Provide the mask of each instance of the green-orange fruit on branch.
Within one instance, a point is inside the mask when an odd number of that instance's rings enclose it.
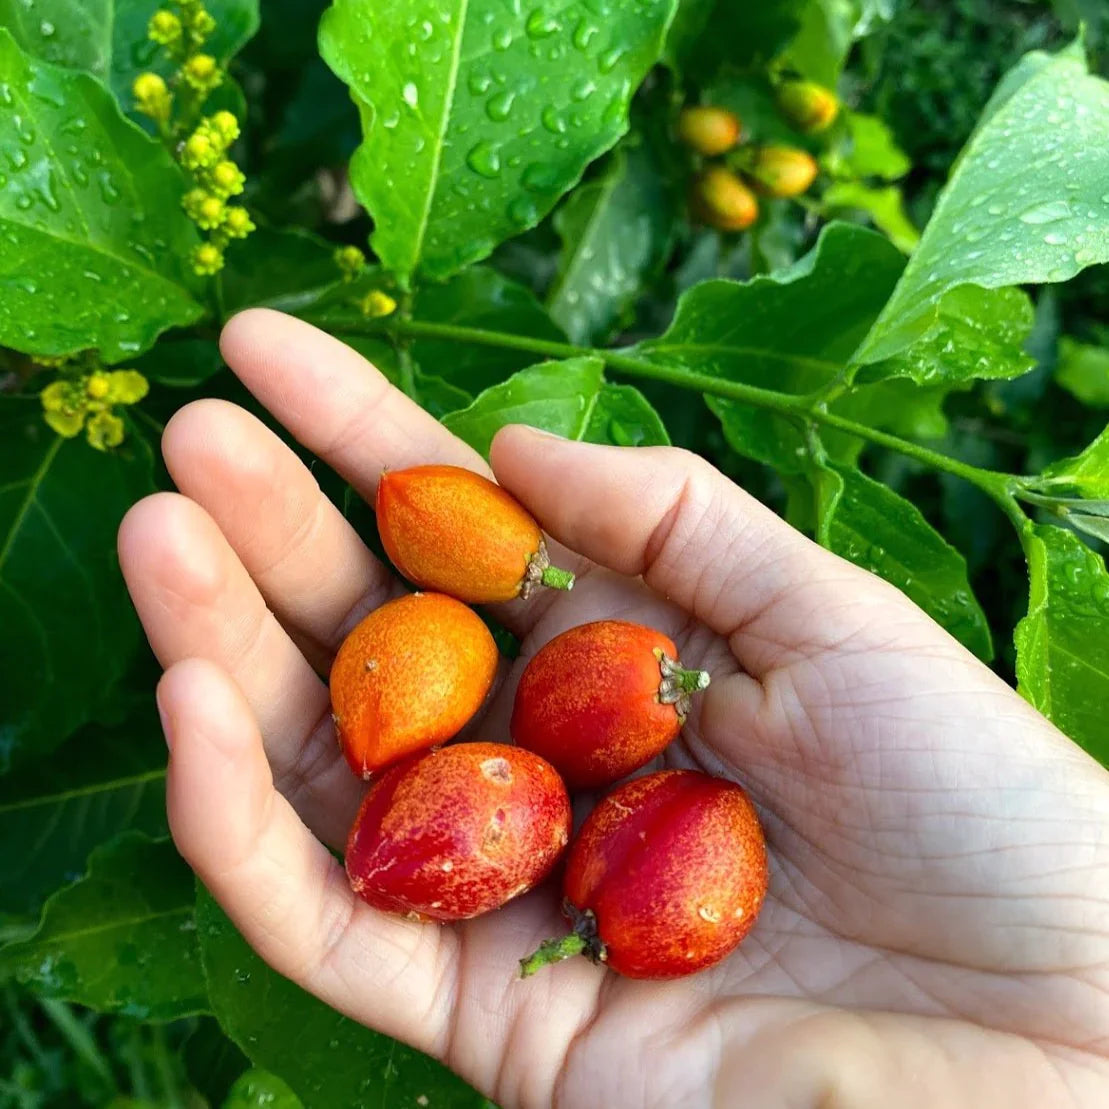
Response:
[[[756,196],[738,176],[722,166],[710,166],[695,177],[690,187],[689,200],[691,211],[695,218],[712,227],[728,231],[741,231],[750,227],[758,218],[759,208]]]
[[[445,465],[430,465],[383,473],[379,483],[375,508],[380,536],[390,560],[405,577],[421,587],[440,591],[470,603],[502,602],[519,596],[526,599],[537,585],[570,590],[575,576],[551,565],[539,525],[517,501],[495,483],[469,470]]]
[[[527,664],[517,689],[511,723],[513,742],[542,756],[557,769],[571,789],[589,789],[607,786],[651,761],[677,736],[689,710],[691,694],[709,685],[709,673],[681,668],[675,644],[662,633],[634,623],[606,620],[575,627],[550,640]]]
[[[735,784],[694,771],[671,770],[640,777],[616,789],[593,810],[570,847],[563,879],[564,912],[573,930],[561,939],[547,941],[520,965],[525,978],[543,966],[581,953],[630,978],[657,979],[681,977],[712,966],[727,956],[752,928],[766,896],[768,876],[765,842],[755,809],[744,791]]]
[[[354,772],[365,778],[402,757],[441,743],[455,736],[480,708],[495,678],[499,653],[489,630],[474,612],[453,598],[441,594],[417,593],[384,604],[360,622],[341,645],[330,672],[332,712],[344,754]]]
[[[739,141],[742,129],[740,120],[735,114],[724,108],[709,106],[685,107],[679,116],[678,135],[683,143],[696,152],[707,157],[717,156],[733,149]]]
[[[815,134],[826,130],[835,120],[841,108],[834,91],[815,83],[801,80],[786,80],[777,88],[777,103],[784,117],[798,130],[807,134]]]
[[[536,755],[504,744],[460,743],[405,760],[390,769],[375,783],[364,800],[349,837],[345,863],[351,886],[362,899],[376,908],[422,920],[449,921],[466,919],[495,909],[539,883],[549,873],[565,849],[571,829],[571,809],[566,789],[554,769]]]
[[[757,151],[746,171],[758,190],[768,196],[779,198],[794,198],[803,194],[811,187],[818,173],[818,166],[814,158],[806,151],[786,146],[764,146]]]

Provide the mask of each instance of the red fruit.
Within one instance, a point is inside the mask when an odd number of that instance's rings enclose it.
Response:
[[[741,122],[735,114],[724,108],[709,106],[694,106],[682,109],[678,123],[678,135],[684,144],[699,154],[709,157],[723,154],[737,145],[741,132]]]
[[[364,778],[408,754],[445,742],[458,733],[480,708],[493,682],[498,663],[497,645],[481,619],[462,603],[441,594],[416,593],[385,604],[362,620],[344,641],[331,667],[330,686],[333,715],[345,756],[353,770]]]
[[[709,685],[708,673],[681,669],[674,643],[662,633],[637,624],[608,620],[575,627],[548,642],[527,665],[517,690],[511,724],[513,742],[537,753],[554,765],[571,789],[598,788],[612,783],[651,761],[676,737],[688,712],[690,694]]]
[[[661,979],[689,975],[719,962],[735,948],[752,927],[765,898],[768,876],[764,838],[753,806],[740,786],[693,771],[671,771],[644,776],[617,789],[601,802],[586,821],[570,849],[563,883],[564,911],[574,928],[569,936],[547,942],[520,965],[525,978],[546,964],[581,953],[630,978]]]
[[[835,93],[831,90],[813,82],[798,80],[786,80],[777,88],[777,100],[779,108],[787,120],[799,130],[807,134],[815,134],[826,130],[839,115],[840,105]]]
[[[571,810],[566,790],[554,769],[533,754],[503,744],[461,743],[406,760],[387,771],[366,796],[350,833],[345,864],[353,891],[375,908],[424,920],[448,921],[465,919],[493,910],[536,885],[549,873],[566,846],[571,828]]]
[[[431,465],[384,473],[379,482],[375,508],[380,536],[390,560],[407,579],[422,587],[447,593],[469,603],[490,603],[528,596],[538,584],[570,590],[574,575],[551,566],[538,524],[515,499],[493,482],[473,472],[453,466]]]
[[[786,146],[772,146],[761,147],[756,153],[747,172],[758,190],[766,195],[781,198],[794,198],[806,192],[814,182],[819,170],[817,163],[806,151]]]
[[[691,211],[696,218],[708,225],[725,231],[742,231],[754,224],[759,214],[758,202],[754,194],[741,179],[729,170],[721,166],[710,166],[693,180],[689,196]]]

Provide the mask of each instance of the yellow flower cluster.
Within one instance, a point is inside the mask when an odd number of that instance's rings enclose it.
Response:
[[[89,444],[97,450],[104,451],[122,444],[125,434],[124,422],[115,409],[121,406],[133,405],[146,396],[149,386],[146,377],[134,370],[109,371],[95,369],[79,376],[60,378],[46,387],[40,395],[46,423],[57,433],[66,438],[76,437],[84,429]]]
[[[145,73],[136,78],[133,87],[137,109],[157,123],[161,134],[171,144],[175,157],[191,177],[191,186],[181,201],[187,215],[208,238],[193,249],[190,261],[194,272],[204,277],[219,272],[224,264],[224,251],[231,240],[244,238],[256,228],[246,208],[226,203],[243,191],[246,177],[227,153],[241,132],[233,112],[221,110],[196,122],[207,95],[222,82],[223,72],[216,58],[200,50],[217,25],[200,0],[173,0],[174,11],[167,7],[155,12],[148,25],[148,38],[166,49],[176,68],[168,82],[156,73]],[[180,112],[173,128],[169,126],[176,98],[179,102]]]
[[[334,262],[341,272],[343,281],[348,283],[355,280],[366,264],[366,257],[362,250],[352,244],[335,248],[333,256]]]

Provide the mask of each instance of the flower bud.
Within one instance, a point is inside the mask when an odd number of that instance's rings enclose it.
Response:
[[[742,231],[751,226],[758,217],[759,209],[756,197],[740,178],[729,170],[719,166],[711,166],[694,179],[690,192],[690,207],[695,217],[710,226],[727,231]]]
[[[170,46],[180,39],[182,32],[182,24],[177,15],[170,11],[162,9],[157,11],[151,16],[148,26],[148,38],[159,45]]]
[[[216,274],[223,268],[224,260],[222,251],[212,243],[203,243],[193,249],[191,257],[193,271],[199,276],[210,276]]]
[[[187,84],[199,92],[209,92],[220,84],[222,80],[222,73],[215,58],[206,54],[197,54],[187,60],[182,68],[182,75]]]
[[[87,395],[95,400],[100,400],[106,397],[110,390],[110,381],[107,374],[99,371],[89,376],[86,382],[85,387]]]
[[[701,107],[688,107],[682,110],[678,124],[678,135],[683,143],[696,152],[707,157],[717,156],[734,148],[740,139],[741,123],[737,116],[725,108],[705,106]]]
[[[239,124],[234,114],[226,110],[219,110],[206,122],[222,142],[225,148],[235,141],[239,137],[240,131]]]
[[[807,134],[814,134],[826,130],[838,116],[839,102],[834,92],[813,82],[794,80],[782,82],[777,91],[777,101],[779,109],[792,126]]]
[[[256,228],[246,208],[239,206],[226,207],[223,222],[223,230],[229,238],[236,239],[245,238]]]
[[[158,122],[168,121],[172,104],[172,96],[163,78],[155,73],[148,72],[137,75],[132,85],[132,92],[134,96],[136,109],[143,114]]]
[[[366,257],[362,250],[352,244],[336,248],[333,255],[334,262],[342,273],[344,281],[352,281],[364,267],[366,263]]]
[[[361,310],[364,316],[371,319],[382,318],[392,315],[397,310],[397,302],[393,297],[381,290],[371,290],[363,299],[361,303]]]
[[[759,192],[768,196],[780,198],[794,198],[804,193],[810,188],[818,173],[817,163],[810,154],[803,150],[785,146],[767,146],[759,149],[749,167],[744,170]]]
[[[219,151],[213,144],[210,137],[203,130],[199,129],[186,140],[181,149],[181,160],[186,169],[197,170],[211,166],[219,156]]]
[[[227,160],[219,161],[210,171],[209,178],[209,189],[217,196],[224,199],[242,192],[244,187],[245,179],[243,174],[234,162]]]

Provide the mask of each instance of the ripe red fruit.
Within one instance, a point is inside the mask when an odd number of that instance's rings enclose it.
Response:
[[[597,806],[570,847],[563,883],[564,912],[574,928],[568,936],[546,942],[520,965],[523,977],[545,965],[581,953],[629,978],[662,979],[684,976],[713,965],[729,954],[752,928],[766,895],[768,876],[764,838],[753,806],[740,786],[696,772],[671,770],[641,777],[617,789]]]
[[[383,473],[379,483],[375,508],[380,536],[390,560],[405,577],[421,587],[441,591],[469,603],[505,602],[519,596],[526,598],[538,584],[570,590],[575,576],[551,565],[538,524],[514,498],[490,480],[463,468],[441,465],[430,465]]]
[[[571,810],[566,790],[554,769],[530,752],[500,744],[462,743],[417,756],[389,769],[366,795],[350,834],[345,864],[353,891],[375,908],[423,920],[448,921],[465,919],[493,910],[536,885],[549,873],[566,846],[571,828]]]
[[[802,150],[786,146],[771,146],[761,147],[755,154],[749,167],[746,171],[758,190],[766,195],[781,198],[793,198],[807,192],[818,174],[818,165],[811,155]]]
[[[757,220],[759,212],[758,202],[754,194],[738,176],[721,166],[710,166],[695,178],[690,189],[690,208],[696,218],[708,225],[722,230],[733,231],[745,230]]]
[[[480,708],[494,680],[498,663],[497,645],[481,619],[462,603],[441,594],[416,593],[385,604],[362,620],[341,645],[329,675],[333,715],[343,752],[354,772],[364,777],[409,754],[444,742],[458,733]]]
[[[684,144],[701,155],[711,157],[725,153],[735,147],[739,140],[741,132],[741,122],[735,114],[724,108],[709,106],[695,106],[682,109],[678,123],[678,136]]]
[[[688,712],[690,694],[709,685],[709,675],[703,671],[688,671],[678,665],[676,644],[660,632],[634,623],[606,620],[575,627],[551,640],[529,662],[518,685],[510,727],[513,742],[542,756],[556,768],[571,789],[599,788],[622,778],[659,755],[677,735]]]

